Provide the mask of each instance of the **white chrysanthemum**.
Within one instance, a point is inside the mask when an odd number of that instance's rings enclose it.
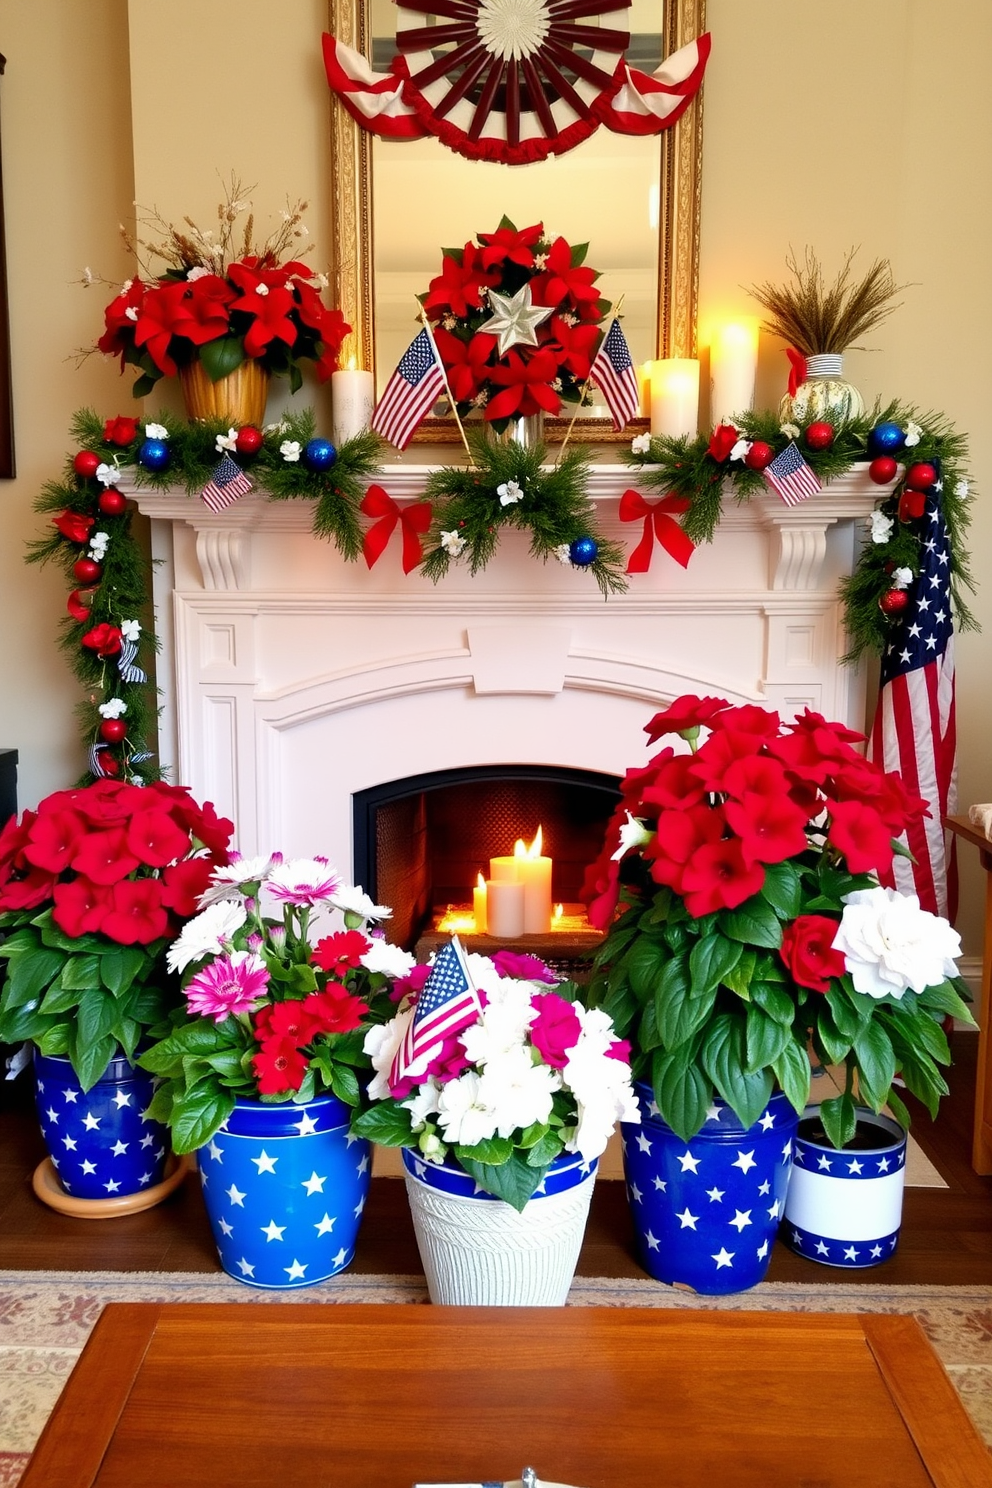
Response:
[[[638,454],[647,453],[650,449],[651,441],[651,437],[649,433],[643,433],[633,437],[631,444],[631,449],[633,453]]]
[[[357,886],[341,885],[330,898],[331,906],[343,912],[356,914],[366,921],[379,921],[391,916],[392,911],[390,907],[375,904],[362,888]]]
[[[389,1074],[415,1011],[411,1007],[384,1025],[374,1025],[368,1029],[363,1042],[364,1052],[370,1057],[373,1068],[376,1072],[368,1087],[368,1095],[371,1100],[387,1099],[390,1095]]]
[[[505,1139],[537,1122],[546,1122],[552,1113],[554,1093],[561,1088],[561,1075],[557,1070],[542,1063],[534,1064],[528,1049],[517,1047],[488,1061],[479,1079],[478,1096],[479,1103],[495,1114],[497,1133]]]
[[[462,1041],[467,1057],[473,1064],[482,1065],[523,1048],[529,1028],[537,1014],[531,1003],[531,995],[534,990],[530,983],[502,980],[499,986],[487,990],[489,999],[477,1022],[462,1032]]]
[[[485,1104],[480,1089],[480,1076],[470,1071],[444,1085],[440,1091],[438,1103],[438,1123],[448,1144],[471,1147],[494,1136],[497,1128],[496,1113]]]
[[[299,462],[301,453],[301,444],[297,441],[285,440],[279,446],[280,452],[285,462],[290,463],[295,463]]]
[[[892,535],[894,524],[894,519],[879,510],[875,510],[870,514],[871,536],[872,543],[883,544],[888,542]]]
[[[112,698],[107,701],[98,705],[98,711],[103,718],[110,719],[120,719],[127,711],[127,705],[122,698]]]
[[[185,925],[178,937],[168,949],[167,964],[171,971],[181,973],[190,964],[206,955],[219,953],[224,942],[228,941],[245,924],[247,913],[243,902],[227,899],[209,906]]]
[[[955,958],[961,954],[960,936],[945,919],[921,909],[916,895],[904,895],[893,889],[878,887],[843,896],[845,907],[832,947],[842,953],[857,991],[878,999],[888,995],[900,999],[907,989],[919,993],[956,975]]]
[[[373,936],[368,950],[361,957],[361,965],[370,972],[382,974],[389,978],[398,978],[407,976],[416,964],[415,956],[379,936]]]
[[[898,589],[906,589],[913,580],[914,574],[913,570],[908,567],[896,567],[891,576],[892,587]]]
[[[266,881],[275,865],[282,861],[282,855],[277,853],[246,858],[234,852],[229,864],[215,868],[208,887],[201,896],[199,902],[201,908],[229,898],[231,889],[249,883]]]

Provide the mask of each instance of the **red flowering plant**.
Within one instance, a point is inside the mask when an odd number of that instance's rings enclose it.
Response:
[[[635,1050],[634,1074],[651,1085],[662,1119],[686,1141],[702,1128],[716,1092],[748,1127],[758,1119],[776,1084],[801,1114],[809,1097],[812,1055],[825,1065],[846,1064],[846,1090],[821,1106],[824,1129],[837,1148],[852,1140],[856,1118],[854,1093],[877,1113],[886,1103],[906,1126],[909,1114],[892,1085],[896,1075],[933,1112],[947,1087],[938,1065],[951,1061],[942,1022],[947,1014],[971,1021],[955,964],[961,942],[946,920],[920,909],[918,899],[891,888],[894,854],[907,851],[895,840],[928,809],[899,776],[866,759],[855,747],[865,736],[808,710],[788,724],[760,706],[731,706],[721,698],[687,696],[654,717],[646,728],[651,743],[675,733],[688,743],[687,753],[666,746],[643,767],[628,771],[601,856],[588,872],[584,892],[592,921],[607,932],[595,960],[589,1000],[607,1010]]]
[[[217,868],[200,899],[201,912],[190,920],[168,951],[168,965],[182,978],[181,1004],[153,1031],[154,1041],[138,1062],[161,1079],[150,1108],[153,1117],[171,1127],[174,1150],[187,1153],[208,1141],[233,1111],[237,1099],[303,1103],[328,1091],[353,1108],[362,1102],[362,1072],[371,1066],[362,1046],[369,1024],[390,1016],[389,979],[410,973],[415,958],[387,941],[376,925],[392,911],[371,901],[361,888],[347,885],[325,858],[284,860],[281,853],[245,859],[234,853],[229,864]]]
[[[421,298],[460,415],[479,408],[484,419],[501,430],[514,418],[544,412],[557,416],[562,402],[579,403],[602,337],[600,324],[611,306],[594,286],[599,274],[585,265],[586,244],[573,247],[562,237],[549,238],[540,222],[520,230],[504,216],[495,232],[478,234],[478,241],[443,251],[442,270]]]
[[[269,372],[288,375],[294,393],[302,384],[301,359],[313,361],[318,378],[324,382],[337,367],[338,352],[350,329],[339,310],[326,308],[320,296],[328,281],[299,260],[310,251],[303,216],[307,203],[297,202],[283,211],[280,226],[261,243],[254,242],[254,218],[243,184],[233,178],[218,208],[218,230],[203,230],[188,218],[179,230],[156,213],[147,214],[142,223],[162,234],[158,242],[135,240],[122,228],[124,243],[140,271],[125,282],[105,309],[105,329],[96,348],[140,369],[132,393],[144,398],[160,378],[176,376],[182,367],[198,360],[214,382],[234,371],[248,358]],[[156,258],[165,269],[157,273],[151,265]]]
[[[33,1041],[43,1054],[68,1057],[84,1089],[90,1089],[120,1047],[131,1061],[141,1040],[180,997],[178,981],[168,973],[165,949],[195,911],[215,869],[227,863],[232,822],[219,818],[211,804],[198,805],[186,789],[156,782],[144,788],[105,778],[87,786],[56,792],[0,831],[0,966],[5,962],[0,989],[0,1042]]]

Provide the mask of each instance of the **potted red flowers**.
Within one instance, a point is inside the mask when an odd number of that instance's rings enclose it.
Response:
[[[104,778],[88,786],[54,793],[0,832],[0,962],[5,963],[0,996],[0,1042],[34,1044],[41,1126],[64,1188],[75,1196],[104,1198],[154,1184],[166,1157],[165,1131],[140,1126],[151,1096],[151,1080],[133,1067],[140,1041],[179,998],[179,986],[167,973],[165,949],[195,909],[213,871],[225,862],[233,824],[217,816],[211,805],[198,806],[186,789],[156,782],[144,788]],[[116,1136],[122,1150],[113,1154],[109,1145],[111,1107],[122,1121],[133,1116],[133,1130]],[[141,1144],[151,1130],[156,1140]]]

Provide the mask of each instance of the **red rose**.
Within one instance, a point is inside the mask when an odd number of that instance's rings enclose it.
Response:
[[[618,902],[620,886],[620,863],[611,859],[607,853],[586,869],[579,897],[586,905],[589,922],[595,929],[606,930],[612,921]]]
[[[741,437],[735,427],[730,425],[720,425],[714,430],[709,443],[707,453],[717,462],[722,463],[726,461],[735,445]]]
[[[820,993],[827,993],[831,979],[842,976],[846,968],[842,953],[833,949],[833,942],[837,933],[839,922],[823,915],[804,915],[798,917],[785,928],[780,953],[782,959],[794,980],[798,985]]]
[[[367,952],[371,943],[367,937],[358,930],[345,930],[323,938],[316,944],[312,956],[312,962],[321,969],[343,979],[348,970],[358,968],[361,963],[361,956]]]
[[[103,436],[104,441],[122,447],[130,445],[136,437],[138,426],[137,418],[129,416],[118,416],[105,422]]]
[[[101,658],[105,658],[116,655],[120,652],[123,638],[119,628],[108,623],[104,622],[95,626],[81,637],[81,644],[86,647],[95,651]]]
[[[81,544],[88,542],[90,531],[94,525],[94,518],[86,514],[68,509],[52,520],[60,534],[70,542]]]
[[[567,1053],[576,1047],[581,1035],[581,1023],[571,1004],[554,992],[533,996],[532,1003],[538,1010],[538,1017],[530,1026],[531,1041],[540,1054],[545,1064],[558,1069],[564,1068],[567,1061]]]
[[[717,714],[731,705],[724,699],[713,697],[701,698],[691,695],[682,695],[665,710],[656,714],[644,728],[651,743],[666,733],[682,733],[697,729],[703,725],[711,727],[710,720]]]
[[[162,902],[160,883],[152,877],[135,880],[125,879],[113,885],[111,905],[105,914],[101,928],[102,933],[111,939],[125,945],[141,944],[146,945],[164,936],[168,929],[168,917]]]

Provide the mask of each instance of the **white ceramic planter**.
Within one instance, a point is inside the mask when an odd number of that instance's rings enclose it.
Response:
[[[416,1236],[432,1303],[453,1305],[562,1306],[568,1294],[583,1239],[597,1166],[574,1156],[558,1160],[547,1173],[546,1192],[536,1194],[521,1211],[479,1190],[460,1167],[426,1164],[414,1150],[403,1149],[406,1184]]]
[[[858,1269],[879,1264],[894,1254],[899,1237],[905,1174],[906,1132],[891,1118],[858,1108],[858,1128],[873,1127],[877,1132],[877,1143],[857,1149],[838,1150],[804,1138],[800,1121],[780,1238],[796,1253],[829,1266]],[[818,1107],[809,1106],[802,1119],[816,1116]]]

